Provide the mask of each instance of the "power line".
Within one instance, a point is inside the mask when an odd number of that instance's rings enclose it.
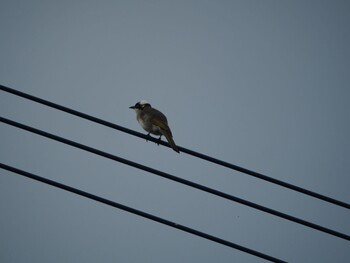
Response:
[[[273,262],[286,262],[276,258],[259,252],[236,244],[231,242],[208,234],[170,221],[144,212],[107,199],[103,198],[81,190],[50,180],[16,168],[0,163],[0,168],[7,170],[32,179],[64,190],[87,198],[131,213],[157,222],[183,231],[206,239],[241,251]]]
[[[225,167],[260,179],[295,191],[324,201],[339,206],[350,209],[350,204],[335,199],[291,184],[253,171],[209,156],[183,147],[178,147],[180,151],[191,155],[196,157]],[[0,89],[6,92],[19,96],[56,109],[88,120],[125,133],[141,138],[152,141],[158,144],[169,147],[168,143],[156,139],[146,135],[98,118],[92,116],[60,105],[25,93],[19,91],[11,88],[0,85]]]
[[[0,121],[15,127],[40,135],[51,139],[95,154],[128,165],[154,174],[162,177],[200,190],[244,205],[285,219],[294,222],[320,231],[350,241],[350,236],[330,229],[292,216],[254,203],[219,191],[181,178],[172,175],[140,164],[93,148],[46,132],[2,117],[0,115]]]

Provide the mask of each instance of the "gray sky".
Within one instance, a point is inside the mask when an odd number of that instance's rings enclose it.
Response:
[[[5,85],[141,132],[134,112],[127,108],[143,98],[166,114],[177,144],[349,203],[350,199],[350,127],[349,122],[350,70],[350,4],[346,1],[9,1],[2,0],[0,11],[0,83]],[[0,123],[1,144],[0,153],[1,162],[136,208],[273,256],[292,262],[344,262],[350,259],[349,242],[199,191]],[[6,171],[0,170],[0,262],[261,262],[255,257],[31,180]],[[3,116],[175,175],[345,233],[350,234],[350,215],[348,211],[192,157],[87,121],[5,93],[0,92],[0,111]]]

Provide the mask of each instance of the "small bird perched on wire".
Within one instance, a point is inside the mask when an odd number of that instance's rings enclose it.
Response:
[[[134,109],[136,113],[137,120],[144,130],[148,132],[148,135],[152,134],[161,136],[159,137],[159,141],[164,134],[169,144],[173,150],[179,153],[179,150],[174,141],[172,137],[172,133],[168,125],[167,119],[165,115],[156,109],[151,107],[150,103],[144,100],[140,100],[142,101],[138,102],[133,106],[129,107],[130,109]]]

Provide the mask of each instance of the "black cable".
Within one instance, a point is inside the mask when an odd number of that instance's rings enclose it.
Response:
[[[260,179],[295,191],[324,201],[339,206],[350,209],[350,204],[329,197],[282,181],[250,170],[230,163],[226,162],[220,160],[182,147],[178,147],[180,151],[202,159],[225,167],[234,170],[247,174]],[[19,96],[56,109],[100,124],[129,134],[138,137],[169,147],[168,143],[159,140],[146,135],[126,128],[115,124],[92,116],[57,104],[10,88],[0,85],[0,89],[6,92]]]
[[[283,213],[248,201],[219,191],[184,179],[166,173],[131,161],[96,149],[49,133],[43,131],[2,117],[0,115],[0,121],[10,125],[60,142],[104,157],[137,168],[177,182],[200,190],[223,198],[233,201],[282,218],[320,231],[340,238],[345,239],[350,241],[350,236],[315,224]]]
[[[101,197],[92,194],[54,181],[50,180],[16,168],[0,163],[0,168],[4,169],[35,180],[67,191],[87,198],[131,213],[160,223],[183,231],[215,242],[247,253],[273,262],[286,262],[281,260],[245,247],[236,244],[205,233],[170,221],[144,212]]]

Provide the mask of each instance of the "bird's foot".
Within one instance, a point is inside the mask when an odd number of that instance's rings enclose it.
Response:
[[[157,145],[159,146],[161,140],[162,134],[158,139]]]
[[[151,138],[152,138],[152,135],[151,137],[149,132],[147,135],[147,136]],[[146,142],[148,142],[148,139],[146,137]]]
[[[158,146],[159,146],[161,139],[162,135],[158,138],[158,142],[156,142]],[[149,132],[147,135],[149,138],[153,138],[150,134]],[[148,140],[146,137],[146,142],[148,142]]]

